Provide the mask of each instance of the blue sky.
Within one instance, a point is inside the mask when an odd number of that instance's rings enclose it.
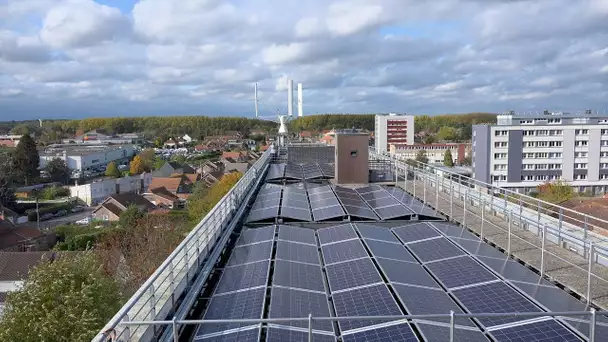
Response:
[[[264,115],[273,115],[277,109],[286,110],[286,79],[304,84],[304,113],[347,113],[404,112],[416,114],[457,113],[479,111],[582,111],[588,108],[602,111],[607,108],[608,90],[608,3],[604,0],[537,0],[533,1],[419,0],[193,0],[24,0],[6,2],[0,0],[0,120],[41,118],[143,115],[253,115],[253,84],[257,82]],[[547,18],[561,18],[548,25],[540,25]]]

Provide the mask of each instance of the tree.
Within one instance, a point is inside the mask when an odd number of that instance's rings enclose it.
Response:
[[[0,207],[5,207],[11,209],[15,209],[16,200],[14,190],[10,185],[9,179],[5,175],[0,173]]]
[[[419,163],[428,164],[429,161],[426,155],[426,151],[425,150],[421,150],[417,152],[415,160]]]
[[[119,220],[119,225],[120,223],[121,228],[131,228],[135,226],[140,219],[144,217],[144,213],[140,211],[136,205],[132,204],[131,203],[125,211],[121,213]]]
[[[242,174],[235,172],[223,176],[219,181],[208,188],[201,184],[196,186],[193,192],[188,199],[188,212],[190,219],[193,223],[198,223],[217,203],[238,181],[241,178]]]
[[[145,172],[145,166],[140,156],[138,155],[133,158],[130,164],[130,173],[133,175],[140,174],[144,172]]]
[[[461,160],[461,164],[467,166],[471,166],[472,164],[472,160],[471,156],[466,156]]]
[[[171,160],[180,164],[181,165],[185,163],[186,161],[186,156],[179,154],[178,155],[174,155],[171,159]]]
[[[448,167],[453,167],[454,165],[453,158],[451,152],[452,151],[448,149],[444,154],[443,161],[444,165]]]
[[[571,186],[567,183],[561,180],[557,180],[553,182],[547,182],[538,186],[537,185],[538,198],[547,202],[553,203],[557,204],[569,200],[574,196],[574,192]]]
[[[166,161],[159,157],[155,157],[152,168],[155,170],[157,170],[161,168],[166,162]]]
[[[455,140],[457,139],[459,134],[459,130],[453,127],[448,126],[444,126],[439,129],[439,130],[436,136],[437,140],[442,141],[450,141]]]
[[[106,168],[105,175],[108,177],[120,178],[121,177],[121,173],[118,169],[116,163],[113,161],[108,164]]]
[[[435,143],[436,139],[434,135],[429,135],[431,134],[427,135],[423,138],[423,143],[428,145],[431,144]]]
[[[39,177],[39,156],[35,142],[29,135],[23,135],[19,143],[13,153],[13,166],[17,181],[23,181],[26,186]]]
[[[91,251],[78,254],[72,257],[61,255],[53,261],[43,261],[30,272],[21,289],[8,294],[3,315],[0,322],[0,340],[5,341],[86,341],[91,340],[122,305],[122,300],[117,282],[105,273],[97,256]]]
[[[49,173],[50,177],[53,182],[60,182],[64,184],[67,184],[70,175],[70,171],[66,163],[63,159],[55,158],[49,161],[45,169]]]
[[[155,159],[155,153],[154,149],[147,148],[149,149],[144,149],[139,155],[143,162],[147,172],[151,171],[153,167]]]

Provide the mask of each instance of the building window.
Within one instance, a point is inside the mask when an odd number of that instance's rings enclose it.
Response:
[[[524,160],[525,159],[533,159],[535,157],[534,154],[535,153],[524,153],[522,155]]]
[[[575,163],[574,166],[575,169],[587,169],[587,164],[585,163]]]
[[[608,152],[600,152],[600,157],[608,157]]]
[[[529,141],[527,142],[523,142],[523,147],[526,148],[533,147],[535,146],[535,142]]]
[[[575,135],[587,135],[589,134],[589,130],[587,129],[576,129],[575,131]]]
[[[585,180],[587,179],[587,175],[585,174],[578,174],[576,175],[575,176],[575,180]]]
[[[496,131],[495,132],[495,136],[506,136],[508,135],[508,131],[506,130],[498,130]]]
[[[508,145],[508,143],[506,142],[495,142],[494,145],[495,148],[506,148]]]
[[[507,154],[505,153],[495,153],[494,155],[494,159],[505,159],[507,158]]]
[[[603,169],[608,169],[608,163],[600,163],[600,168]]]
[[[550,152],[552,153],[548,153],[548,158],[554,159],[557,158],[562,158],[562,153],[560,152]]]
[[[601,140],[601,146],[608,146],[608,140]]]
[[[588,152],[575,152],[575,158],[586,158],[588,156]]]
[[[498,164],[494,165],[494,170],[499,171],[503,171],[507,169],[507,165],[505,164]]]
[[[559,118],[550,118],[552,119],[548,119],[547,122],[549,124],[559,124],[561,123],[561,119]]]
[[[549,142],[545,141],[538,141],[540,142],[536,142],[536,147],[547,147],[549,146]]]
[[[575,146],[577,147],[581,147],[588,146],[588,141],[584,140],[579,140],[575,141]]]
[[[601,132],[602,135],[608,135],[608,129],[602,129]]]
[[[600,177],[601,180],[605,180],[608,179],[608,174],[601,174]]]
[[[549,135],[549,130],[537,130],[536,133],[537,136],[544,136]]]
[[[533,124],[533,120],[520,120],[520,124]]]
[[[543,152],[541,153],[537,153],[536,152],[535,157],[539,159],[548,158],[548,153]]]
[[[537,164],[536,166],[536,170],[546,170],[548,167],[548,165],[546,164]]]
[[[562,147],[562,141],[549,141],[551,142],[547,142],[549,143],[549,147]]]
[[[522,169],[525,170],[533,170],[534,168],[534,164],[522,164]]]
[[[533,130],[524,130],[523,133],[524,136],[533,136],[535,135]]]

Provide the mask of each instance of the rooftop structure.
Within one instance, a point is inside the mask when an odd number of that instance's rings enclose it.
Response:
[[[405,145],[410,145],[414,144],[414,116],[408,115],[389,114],[387,115],[375,115],[375,129],[374,133],[376,152],[387,152],[391,144],[396,146]]]
[[[80,171],[104,167],[112,161],[127,160],[134,155],[135,151],[132,145],[111,146],[107,145],[71,145],[67,144],[63,145],[59,144],[47,147],[39,151],[40,161],[40,169],[44,168],[48,162],[56,158],[63,159],[66,163],[69,169],[75,171]]]
[[[540,212],[494,199],[494,188],[468,182],[466,177],[450,174],[439,176],[431,166],[414,169],[404,163],[370,151],[370,168],[384,160],[391,166],[389,182],[377,184],[336,184],[324,163],[285,162],[294,146],[282,149],[270,148],[190,234],[114,318],[96,340],[107,340],[106,336],[135,341],[165,340],[226,341],[417,341],[534,341],[543,336],[552,341],[597,340],[608,333],[608,317],[589,309],[608,307],[608,273],[602,263],[608,244],[588,231],[580,238],[575,232],[577,227]],[[581,254],[589,256],[590,270],[587,297],[583,300],[556,286],[555,282],[576,293],[584,292],[577,283],[584,278],[548,255],[559,254],[563,260],[573,260]],[[522,247],[519,241],[535,231],[543,236],[541,248],[531,237],[533,247]],[[508,239],[496,240],[497,228],[509,217]],[[297,154],[318,154],[313,147],[297,146]],[[560,246],[576,249],[575,241],[584,241],[587,251],[573,252]],[[525,261],[536,255],[542,255],[540,265]],[[497,248],[507,240],[509,247]]]

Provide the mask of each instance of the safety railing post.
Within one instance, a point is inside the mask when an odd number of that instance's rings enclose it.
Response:
[[[537,201],[537,224],[540,225],[541,211],[541,206],[540,201]]]
[[[485,217],[484,219],[485,205],[485,197],[481,202],[481,216],[480,233],[480,237],[483,242],[483,235],[484,223]]]
[[[453,201],[455,185],[453,184],[453,180],[451,181],[450,192],[450,220],[453,221],[454,221],[453,210]]]
[[[425,205],[427,204],[426,201],[426,187],[427,179],[426,175],[423,175],[423,201]]]
[[[545,253],[546,236],[547,230],[547,225],[545,224],[542,229],[541,251],[541,265],[540,269],[541,277],[544,277],[545,263],[544,261]]]
[[[512,211],[509,211],[508,226],[507,246],[508,257],[509,256],[511,255],[511,237],[512,225],[513,215]]]
[[[174,317],[172,321],[172,330],[173,342],[179,342],[179,335],[177,329],[176,317]]]
[[[438,211],[439,209],[439,174],[437,174],[436,177],[436,199],[435,210]]]
[[[308,320],[308,341],[311,342],[313,341],[312,324],[312,315],[313,314],[309,313]]]
[[[120,336],[123,336],[124,334],[125,341],[130,341],[131,339],[131,334],[130,325],[124,325],[124,329]],[[126,314],[125,314],[122,320],[124,322],[129,322],[130,320],[128,313]]]
[[[593,242],[590,241],[590,243],[588,255],[588,267],[587,288],[587,304],[591,304],[591,292],[592,284],[591,286],[592,280],[592,269],[594,260],[594,247]]]
[[[417,168],[413,167],[413,179],[412,183],[413,187],[413,198],[416,198],[416,192],[417,180],[416,169]]]
[[[407,193],[407,180],[409,172],[407,164],[404,167],[404,189]]]
[[[596,312],[595,308],[592,308],[590,309],[591,313],[590,323],[589,336],[589,342],[595,342],[596,328]]]
[[[587,216],[584,216],[584,238],[587,239],[588,237],[588,227]]]
[[[450,310],[450,342],[454,342],[455,322],[454,315],[454,311],[452,310]]]
[[[467,200],[468,188],[464,193],[463,210],[463,219],[462,223],[463,227],[466,227],[466,214]]]
[[[561,246],[562,242],[561,234],[563,225],[563,208],[560,207],[559,212],[558,232],[558,245]]]

